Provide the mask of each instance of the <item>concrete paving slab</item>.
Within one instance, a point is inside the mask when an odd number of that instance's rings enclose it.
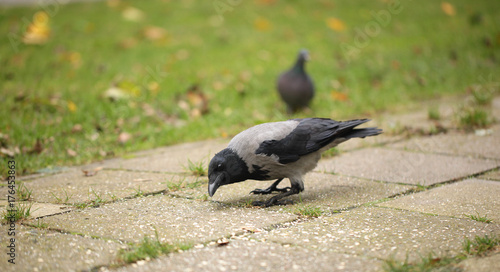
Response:
[[[95,267],[112,264],[116,259],[117,252],[123,246],[117,242],[107,241],[69,234],[64,234],[48,230],[33,228],[20,225],[16,225],[15,239],[15,247],[16,253],[15,264],[8,263],[9,256],[6,253],[7,246],[12,237],[7,235],[7,226],[2,225],[0,228],[2,235],[0,235],[0,245],[2,245],[2,251],[0,255],[0,271],[88,271]]]
[[[326,216],[304,222],[291,222],[273,230],[252,234],[249,238],[260,240],[271,241],[282,244],[300,245],[312,249],[384,259],[392,259],[404,261],[408,255],[408,261],[420,260],[420,256],[425,256],[432,252],[438,256],[455,255],[462,251],[462,243],[465,238],[472,238],[476,235],[483,236],[487,234],[500,233],[500,225],[488,224],[470,220],[428,215],[410,211],[373,207],[361,207],[333,216]]]
[[[431,185],[464,177],[483,172],[494,168],[500,165],[500,161],[482,159],[451,156],[436,154],[429,154],[378,148],[369,148],[343,154],[330,160],[323,160],[319,162],[316,171],[323,171],[368,179],[408,184]]]
[[[161,152],[152,155],[123,160],[105,166],[109,168],[143,171],[171,172],[172,173],[187,172],[188,160],[194,163],[203,162],[205,167],[208,168],[208,164],[211,158],[218,152],[226,147],[228,143],[228,140],[219,139],[213,140],[175,145],[166,148],[162,148]]]
[[[207,241],[240,232],[244,232],[245,228],[264,228],[276,224],[295,220],[297,216],[289,213],[257,208],[241,208],[225,206],[214,202],[174,198],[163,195],[146,196],[104,205],[98,208],[89,208],[79,211],[48,217],[44,219],[50,227],[72,232],[82,233],[88,235],[138,242],[142,241],[144,236],[154,237],[156,229],[162,242],[176,243],[180,241],[198,243]]]
[[[462,271],[473,272],[481,272],[500,271],[500,253],[496,253],[496,254],[490,256],[479,258],[471,258],[461,262],[458,266],[460,268],[464,270]]]
[[[325,211],[334,211],[360,205],[369,202],[384,198],[410,190],[414,186],[392,184],[370,181],[344,176],[311,172],[304,177],[305,190],[298,195],[291,196],[285,199],[292,200],[294,204],[299,204],[310,205],[321,208]],[[267,188],[273,181],[269,182],[253,181],[248,181],[220,187],[212,199],[223,203],[237,205],[243,205],[257,200],[263,201],[268,199],[274,195],[266,195],[262,196],[250,195],[249,192],[256,188]],[[282,181],[279,187],[286,187],[291,185],[288,179],[287,179]],[[208,189],[203,188],[203,194]]]
[[[111,201],[136,195],[139,191],[143,193],[159,192],[168,189],[168,182],[177,182],[184,179],[188,182],[193,182],[197,179],[194,177],[183,177],[169,174],[126,171],[102,170],[97,172],[94,176],[86,176],[80,171],[76,171],[68,173],[63,173],[30,181],[24,183],[26,187],[32,191],[32,198],[39,202],[45,202],[57,204],[62,203],[71,204],[87,202],[100,198],[104,201]]]
[[[500,181],[500,170],[496,170],[489,172],[482,175],[478,176],[479,179],[490,180]]]
[[[380,271],[381,261],[358,256],[331,252],[322,252],[315,250],[300,247],[288,246],[283,246],[278,244],[272,243],[252,241],[230,240],[229,244],[219,247],[211,246],[200,249],[196,249],[178,254],[173,254],[148,262],[136,264],[118,269],[118,271],[163,271],[166,267],[170,271],[284,271]]]
[[[470,156],[478,158],[483,158],[500,159],[500,126],[495,126],[486,131],[488,134],[481,136],[474,134],[476,133],[462,134],[443,134],[434,136],[413,138],[409,140],[388,145],[389,148],[394,148],[421,152],[456,155],[466,156]]]
[[[417,131],[424,133],[429,133],[435,131],[437,127],[442,126],[440,127],[450,128],[454,127],[453,116],[454,110],[451,105],[441,104],[432,104],[434,105],[423,106],[427,109],[424,110],[409,112],[401,114],[390,114],[377,117],[377,125],[389,134],[398,134],[402,132],[406,129]],[[429,120],[429,109],[431,108],[438,110],[440,116],[440,120]]]
[[[496,223],[500,223],[500,197],[500,182],[475,179],[470,179],[442,186],[418,193],[405,196],[383,203],[377,205],[381,206],[409,210],[433,214],[443,215],[466,218],[470,215],[485,217]]]
[[[22,204],[24,205],[30,205],[31,203],[31,212],[29,218],[38,218],[53,215],[69,212],[73,207],[65,205],[61,205],[49,203],[44,203],[33,202],[29,203]]]

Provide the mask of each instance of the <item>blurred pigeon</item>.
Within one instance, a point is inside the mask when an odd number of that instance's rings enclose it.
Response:
[[[311,78],[309,76],[305,71],[305,63],[309,58],[308,50],[301,50],[298,55],[296,62],[292,68],[280,75],[277,81],[277,89],[282,99],[287,105],[287,109],[288,113],[292,113],[308,106],[314,95],[314,85]]]
[[[238,134],[232,139],[227,147],[215,155],[210,162],[208,171],[209,181],[208,192],[212,197],[220,186],[243,181],[248,179],[259,180],[270,180],[277,179],[268,189],[255,189],[250,193],[259,194],[269,194],[275,191],[282,192],[265,202],[254,202],[253,205],[268,206],[279,204],[279,200],[287,196],[299,193],[305,189],[302,178],[306,173],[314,169],[321,157],[321,153],[351,138],[362,138],[380,134],[383,130],[376,128],[368,128],[354,129],[359,125],[369,121],[368,119],[353,120],[341,122],[324,118],[309,118],[305,119],[296,119],[280,122],[264,123],[250,128]],[[277,188],[277,185],[285,178],[289,178],[292,187]]]

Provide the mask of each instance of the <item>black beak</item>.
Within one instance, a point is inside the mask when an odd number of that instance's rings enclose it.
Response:
[[[224,174],[220,172],[213,182],[209,181],[208,192],[210,197],[212,197],[215,193],[222,183],[224,176]]]

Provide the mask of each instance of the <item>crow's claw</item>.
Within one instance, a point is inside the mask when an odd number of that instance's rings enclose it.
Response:
[[[249,193],[254,194],[263,194],[261,195],[267,194],[271,194],[273,192],[286,192],[290,190],[291,188],[292,187],[278,188],[274,188],[268,187],[270,188],[262,189],[255,189]]]

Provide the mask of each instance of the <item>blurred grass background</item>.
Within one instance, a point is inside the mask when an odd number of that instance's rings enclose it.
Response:
[[[0,29],[2,36],[0,50],[0,81],[2,100],[0,111],[0,141],[2,164],[6,166],[8,158],[15,157],[19,174],[49,171],[61,166],[86,163],[123,154],[127,152],[184,142],[219,137],[229,137],[254,124],[291,118],[314,116],[341,119],[373,116],[383,111],[424,103],[427,99],[465,94],[470,86],[498,80],[500,50],[500,1],[494,1],[335,1],[327,0],[305,1],[292,0],[212,1],[128,1],[108,1],[60,5],[51,0],[49,6],[15,7],[0,7]],[[308,48],[312,58],[306,68],[315,81],[317,92],[309,111],[287,116],[275,89],[277,75],[292,65],[300,48]],[[7,167],[0,167],[0,175],[5,178]],[[376,18],[375,14],[390,16]]]

